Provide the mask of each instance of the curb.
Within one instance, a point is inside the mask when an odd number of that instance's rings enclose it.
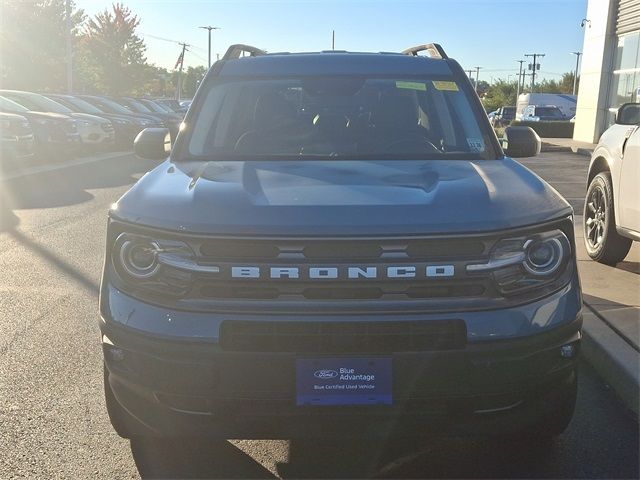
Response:
[[[597,372],[613,389],[618,395],[626,407],[638,418],[640,407],[640,353],[622,338],[592,311],[583,311],[583,332],[582,351],[584,356]]]
[[[21,170],[16,171],[5,175],[0,172],[0,181],[10,180],[32,175],[49,172],[82,165],[93,163],[105,160],[109,160],[124,157],[134,153],[131,151],[121,151],[117,152],[112,152],[96,155],[89,157],[83,157],[75,159],[69,162],[49,165],[37,165]]]
[[[572,152],[579,155],[588,157],[590,158],[593,152],[593,151],[590,150],[585,148],[579,147],[570,147]]]

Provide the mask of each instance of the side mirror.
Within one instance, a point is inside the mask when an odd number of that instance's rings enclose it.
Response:
[[[134,141],[134,152],[137,156],[148,159],[157,160],[162,160],[168,157],[170,153],[172,145],[169,130],[165,128],[146,128],[138,134]]]
[[[527,157],[532,157],[538,155],[541,150],[541,141],[538,135],[532,128],[523,126],[509,126],[504,130],[503,145],[504,151],[506,155],[514,158]]]
[[[615,123],[622,125],[640,125],[640,103],[626,103],[620,106],[616,114]]]

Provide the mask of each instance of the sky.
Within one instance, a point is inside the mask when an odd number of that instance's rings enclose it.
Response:
[[[221,27],[212,33],[212,58],[222,54],[231,43],[243,43],[253,45],[269,51],[315,51],[331,49],[332,30],[335,30],[336,48],[351,51],[399,51],[414,45],[435,42],[441,44],[449,56],[455,58],[465,70],[481,66],[480,80],[490,81],[499,78],[514,80],[518,70],[518,62],[527,53],[544,53],[540,69],[542,78],[559,79],[562,73],[574,70],[576,57],[570,53],[582,50],[584,32],[580,24],[586,13],[587,0],[275,0],[190,0],[120,0],[142,19],[138,31],[146,42],[148,61],[162,67],[173,69],[181,49],[177,42],[185,42],[191,45],[185,57],[185,66],[207,65],[207,31],[197,27],[207,25]],[[75,0],[77,7],[92,15],[111,5],[110,0]]]

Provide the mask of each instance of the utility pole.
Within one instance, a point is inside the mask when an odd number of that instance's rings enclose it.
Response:
[[[525,57],[532,57],[533,59],[533,63],[529,65],[529,70],[532,70],[531,93],[535,92],[534,91],[535,83],[535,75],[537,70],[539,70],[540,66],[537,62],[537,58],[542,58],[546,55],[545,54],[535,53],[531,54],[525,54]]]
[[[522,70],[524,61],[526,60],[518,60],[519,66],[518,78],[517,83],[517,87],[516,102],[516,104],[521,90],[521,80],[524,87],[524,78]]]
[[[572,95],[576,95],[577,80],[578,76],[579,65],[579,61],[580,57],[583,54],[580,52],[571,52],[571,54],[576,55],[576,65],[573,84]]]
[[[217,30],[221,28],[219,27],[207,26],[201,26],[198,28],[208,30],[208,68],[212,67],[211,66],[211,34],[212,30]]]
[[[184,57],[186,49],[189,45],[185,43],[179,43],[182,47],[182,51],[176,63],[176,68],[179,64],[178,80],[177,84],[176,97],[176,101],[180,101],[181,96],[182,84],[182,76],[184,61]]]
[[[478,66],[475,67],[476,71],[476,79],[475,90],[478,95],[479,72],[482,67]]]
[[[69,95],[73,93],[73,63],[72,39],[71,2],[70,0],[66,0],[66,28],[67,32],[66,45],[67,67],[67,91]]]

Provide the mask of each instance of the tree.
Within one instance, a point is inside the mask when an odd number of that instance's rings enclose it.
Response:
[[[516,105],[517,84],[514,82],[508,82],[502,79],[499,79],[490,86],[486,94],[483,98],[483,103],[487,111],[493,111],[502,106]]]
[[[188,68],[184,77],[183,86],[183,93],[185,97],[193,98],[198,87],[200,83],[207,71],[207,68],[203,66],[198,66],[196,67],[188,67]]]
[[[80,43],[81,51],[80,61],[83,68],[85,85],[90,89],[114,95],[127,94],[134,94],[153,78],[154,70],[150,69],[145,56],[146,47],[143,40],[136,34],[136,29],[139,25],[140,19],[121,3],[114,3],[111,8],[97,14],[86,22],[84,33]]]
[[[67,26],[65,0],[2,0],[0,19],[0,83],[3,88],[39,91],[65,89],[67,60],[66,55]],[[81,24],[85,17],[83,11],[76,9],[72,1],[72,13],[71,20],[73,41],[75,42]]]

